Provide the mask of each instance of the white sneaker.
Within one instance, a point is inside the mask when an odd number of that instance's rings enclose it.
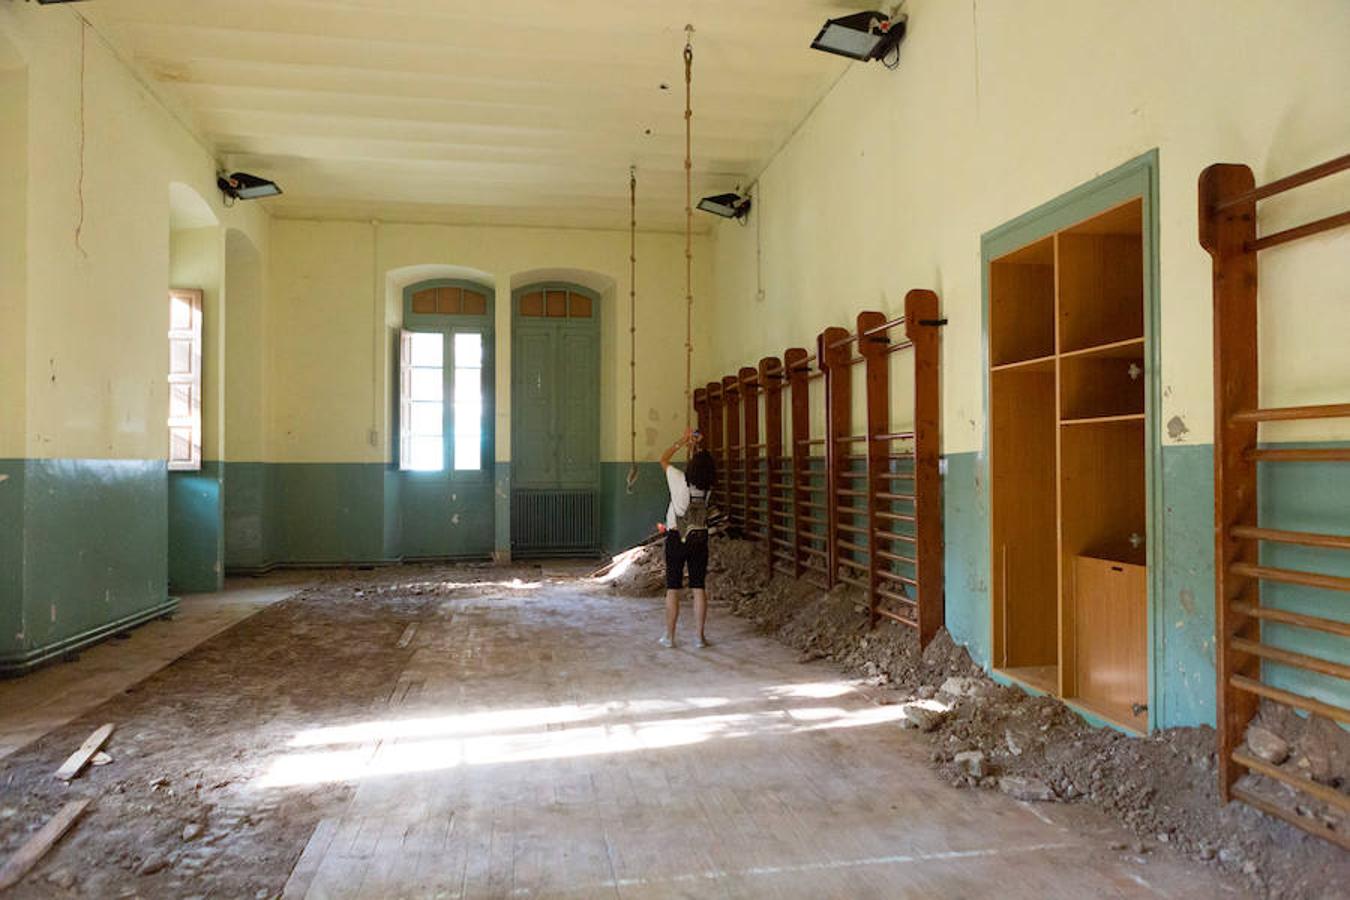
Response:
[[[675,643],[668,635],[663,635],[659,640],[660,645],[666,648],[675,648]]]
[[[694,645],[695,649],[703,649],[710,646],[710,642],[705,638],[700,636],[695,638]]]

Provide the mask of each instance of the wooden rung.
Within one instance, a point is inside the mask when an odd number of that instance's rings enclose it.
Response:
[[[793,517],[791,513],[780,509],[773,509],[770,514],[775,518],[789,520]]]
[[[818,439],[802,439],[794,441],[794,444],[798,446],[813,445],[824,445],[827,441],[823,437]]]
[[[892,480],[914,480],[916,476],[912,473],[879,473],[875,476],[879,479]]]
[[[1326,803],[1339,809],[1344,813],[1350,813],[1350,795],[1343,794],[1338,790],[1308,779],[1302,778],[1285,771],[1277,766],[1238,750],[1231,754],[1232,760],[1240,765],[1286,784],[1297,790],[1314,796]]]
[[[1289,531],[1248,526],[1234,526],[1230,533],[1236,538],[1295,544],[1306,546],[1350,550],[1350,535],[1331,535],[1307,532]]]
[[[1267,801],[1240,787],[1233,787],[1230,792],[1233,797],[1267,814],[1281,819],[1312,834],[1326,839],[1346,850],[1350,850],[1350,836],[1333,830],[1319,821],[1303,817]]]
[[[913,347],[912,342],[907,341],[892,345],[886,348],[885,352],[888,354],[905,350]]]
[[[1350,623],[1323,618],[1267,607],[1257,607],[1246,601],[1239,601],[1232,604],[1233,612],[1269,621],[1317,630],[1350,638]]]
[[[890,441],[911,439],[915,438],[915,432],[901,432],[899,433],[890,433],[873,435],[873,440],[880,441]]]
[[[802,546],[800,549],[802,553],[823,558],[827,555],[825,551],[815,548],[807,546]]]
[[[864,580],[841,574],[837,577],[839,581],[855,586],[865,591],[870,590],[870,585]]]
[[[804,561],[803,564],[804,568],[824,574],[826,571],[823,563],[815,563],[811,561]]]
[[[888,531],[881,529],[875,529],[873,532],[874,537],[880,539],[913,543],[917,543],[917,536],[913,535],[907,535]]]
[[[1247,244],[1245,249],[1255,252],[1308,236],[1350,225],[1350,210],[1342,212],[1262,237]]]
[[[1313,166],[1236,195],[1214,205],[1213,211],[1216,212],[1236,206],[1254,202],[1292,189],[1350,168],[1350,153]]]
[[[835,510],[839,515],[864,516],[868,515],[867,510],[851,506],[840,506]]]
[[[918,519],[914,516],[881,511],[876,512],[877,518],[893,521],[915,522]]]
[[[1283,649],[1243,638],[1232,638],[1229,647],[1239,652],[1248,653],[1284,665],[1343,679],[1350,680],[1350,665],[1344,664]]]
[[[917,607],[918,604],[916,600],[896,593],[886,588],[878,587],[877,594],[891,601],[898,602]]]
[[[1247,451],[1245,455],[1249,461],[1260,462],[1319,462],[1350,461],[1350,448],[1285,448],[1283,449],[1257,449]]]
[[[791,542],[775,537],[770,540],[775,545],[790,549],[792,549],[795,545]]]
[[[1265,580],[1331,590],[1350,591],[1350,577],[1337,576],[1243,563],[1234,563],[1228,568],[1232,574]]]
[[[895,576],[892,580],[914,587],[918,587],[918,583],[915,579],[893,573]]]
[[[840,436],[835,438],[836,443],[853,443],[866,442],[869,438],[865,435],[852,435],[848,436]]]
[[[1234,422],[1259,422],[1350,417],[1350,403],[1313,405],[1247,410],[1235,413],[1230,419]]]
[[[1322,716],[1350,726],[1350,709],[1333,705],[1320,700],[1270,686],[1246,676],[1235,675],[1230,677],[1229,683],[1232,687],[1282,704],[1286,706]]]
[[[808,576],[803,576],[802,580],[811,585],[821,590],[828,590],[826,583],[822,580],[815,579]]]
[[[916,499],[915,495],[898,494],[887,492],[878,492],[873,495],[876,499],[899,502],[912,502]]]
[[[827,524],[826,520],[814,517],[802,515],[797,518],[800,523],[816,525],[823,525]]]
[[[837,488],[835,492],[836,496],[864,497],[869,496],[868,492],[842,488]]]
[[[856,534],[866,535],[868,530],[864,527],[860,527],[842,523],[837,523],[838,530]]]
[[[904,583],[904,577],[894,572],[884,569],[878,569],[877,574],[880,577],[889,580]],[[912,563],[915,561],[908,561]]]
[[[838,547],[852,551],[866,554],[869,552],[867,547],[855,544],[851,542],[842,539],[838,539],[836,543]]]
[[[915,629],[919,627],[917,622],[900,614],[878,606],[875,610],[876,614],[889,618]]]

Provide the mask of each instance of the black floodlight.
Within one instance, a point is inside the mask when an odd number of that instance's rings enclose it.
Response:
[[[904,17],[894,21],[884,13],[877,11],[865,11],[827,21],[811,44],[812,48],[864,62],[882,58],[897,48],[906,31],[906,22]]]
[[[703,198],[698,204],[698,209],[724,218],[743,219],[748,215],[751,207],[751,199],[733,192],[716,195]]]
[[[249,200],[279,195],[283,192],[275,182],[243,172],[236,172],[230,175],[220,174],[217,181],[219,189],[228,197],[238,200]]]
[[[40,5],[44,5],[60,3],[78,2],[82,2],[82,0],[36,0]]]

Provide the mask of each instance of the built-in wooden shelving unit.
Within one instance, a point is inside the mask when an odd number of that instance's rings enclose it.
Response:
[[[1147,607],[1144,275],[1142,199],[1136,199],[991,261],[989,276],[990,444],[995,666],[1002,674],[1037,690],[1055,694],[1130,730],[1147,731]]]

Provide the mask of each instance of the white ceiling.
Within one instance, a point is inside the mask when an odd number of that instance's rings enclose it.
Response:
[[[814,0],[381,0],[110,0],[82,5],[80,11],[123,50],[172,104],[185,111],[228,166],[276,179],[286,194],[266,203],[279,215],[627,228],[628,166],[639,166],[640,228],[683,230],[683,49],[686,23],[694,24],[694,166],[696,195],[729,189],[757,174],[848,64],[807,46],[824,19],[867,6]]]

